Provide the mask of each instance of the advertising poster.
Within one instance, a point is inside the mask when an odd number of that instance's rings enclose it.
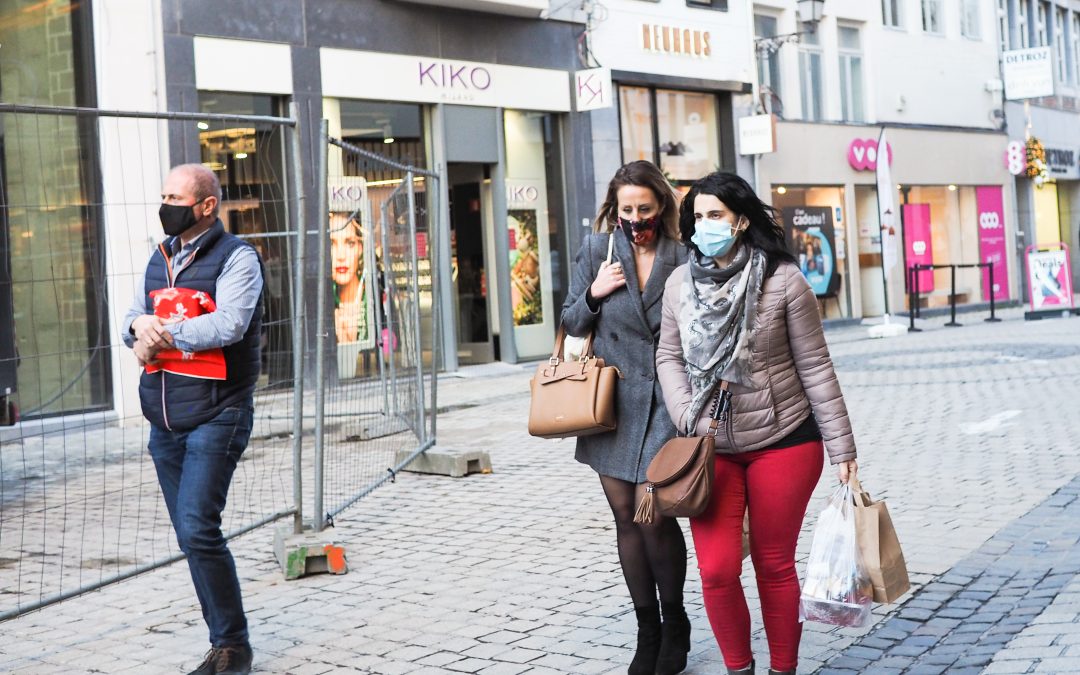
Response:
[[[836,275],[835,238],[831,207],[801,206],[782,208],[782,216],[787,236],[801,271],[818,297],[829,297],[835,295],[839,284],[839,279]]]
[[[1068,253],[1065,248],[1050,250],[1027,250],[1029,292],[1031,300],[1031,307],[1033,311],[1064,309],[1072,307],[1072,291]]]
[[[543,323],[539,254],[539,244],[537,230],[537,210],[520,208],[507,210],[510,248],[511,292],[511,302],[515,327]]]
[[[375,348],[374,295],[374,247],[368,244],[374,240],[373,233],[369,225],[369,208],[366,185],[362,178],[337,178],[328,185],[330,193],[329,205],[330,273],[333,298],[333,320],[337,349],[338,376],[343,379],[357,376],[357,357],[361,351]]]
[[[904,237],[908,271],[916,264],[923,265],[933,265],[931,226],[931,215],[930,204],[920,203],[910,203],[902,205],[904,222]],[[916,286],[921,294],[930,292],[934,290],[934,270],[919,270]],[[911,277],[905,275],[906,284]]]
[[[988,302],[992,291],[995,301],[1009,299],[1008,276],[1002,190],[1000,186],[976,186],[976,205],[978,216],[980,263],[994,262],[994,282],[991,290],[990,272],[988,268],[982,270],[982,298]]]

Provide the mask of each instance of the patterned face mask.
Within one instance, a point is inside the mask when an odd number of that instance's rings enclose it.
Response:
[[[619,224],[628,239],[635,245],[641,246],[650,244],[655,238],[659,220],[658,216],[654,216],[643,220],[635,221],[631,221],[625,218],[619,216]]]

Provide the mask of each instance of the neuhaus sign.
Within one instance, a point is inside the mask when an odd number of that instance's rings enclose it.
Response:
[[[323,95],[330,97],[501,107],[540,111],[567,112],[571,110],[570,73],[563,71],[425,57],[324,48],[320,50]]]
[[[703,58],[708,58],[712,55],[711,36],[709,31],[695,30],[673,26],[649,23],[643,23],[640,32],[642,47],[646,52]]]

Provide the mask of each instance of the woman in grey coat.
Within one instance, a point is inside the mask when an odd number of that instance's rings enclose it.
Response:
[[[595,353],[622,372],[616,393],[617,427],[613,432],[577,438],[576,458],[596,470],[615,518],[619,558],[638,621],[637,650],[628,671],[629,675],[673,675],[685,669],[691,627],[683,607],[683,588],[686,572],[686,546],[680,526],[674,519],[661,518],[650,524],[633,523],[636,505],[643,495],[646,469],[661,446],[676,434],[656,376],[655,351],[661,323],[663,291],[668,274],[686,261],[687,251],[679,242],[677,197],[657,166],[643,160],[622,166],[611,181],[592,234],[585,237],[576,261],[571,286],[561,317],[567,333],[581,338],[593,332]]]

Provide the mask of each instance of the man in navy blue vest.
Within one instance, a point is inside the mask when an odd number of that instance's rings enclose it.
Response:
[[[226,232],[218,216],[222,187],[213,172],[198,163],[174,167],[164,182],[159,216],[167,238],[151,256],[145,272],[143,288],[126,317],[122,337],[145,368],[139,387],[143,415],[151,422],[148,446],[180,548],[186,555],[193,583],[209,630],[211,647],[202,663],[191,675],[249,673],[252,655],[235,564],[221,531],[221,519],[234,470],[248,443],[253,423],[253,393],[260,371],[260,296],[263,284],[262,263],[254,247]]]

